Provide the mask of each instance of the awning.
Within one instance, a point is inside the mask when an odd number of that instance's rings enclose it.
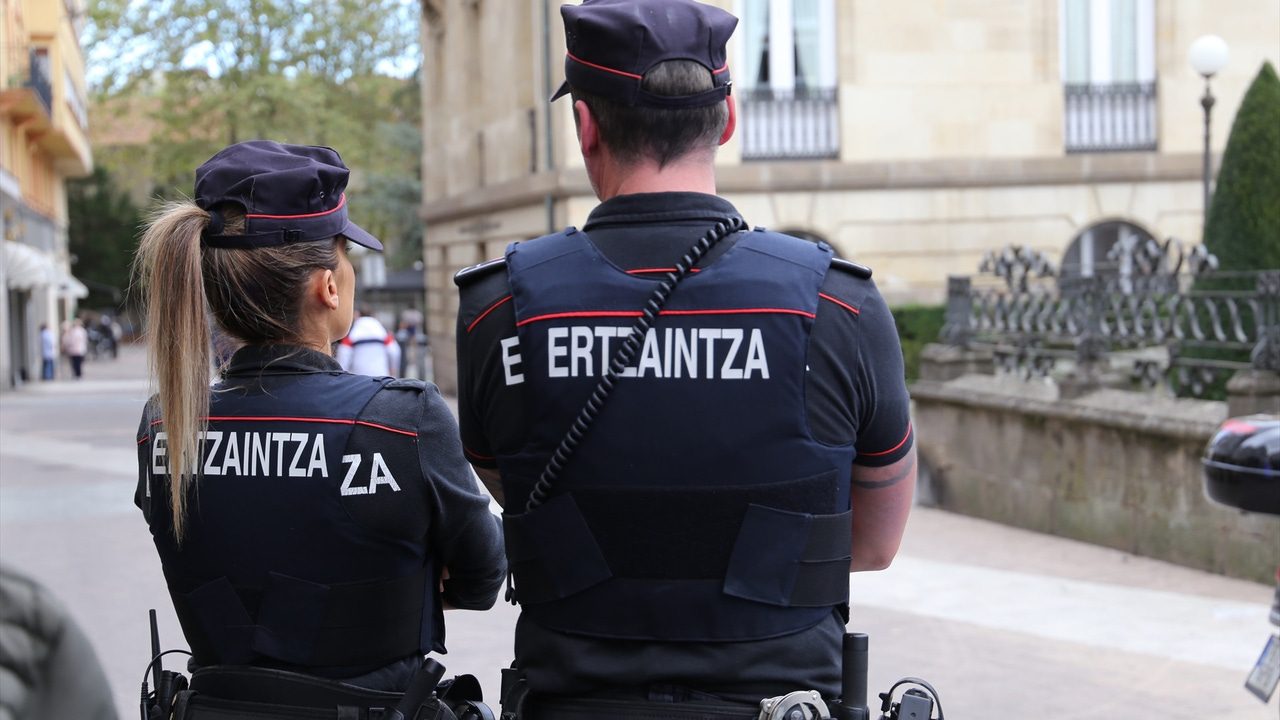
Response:
[[[59,296],[79,299],[88,296],[88,288],[56,263],[50,254],[25,244],[6,240],[0,253],[0,269],[9,288],[24,290],[52,286]]]
[[[59,278],[55,286],[58,296],[66,298],[82,299],[88,296],[89,292],[88,288],[81,282],[68,272],[59,270]]]
[[[46,286],[57,280],[56,267],[47,253],[22,243],[6,240],[3,244],[3,252],[0,256],[0,268],[10,288],[29,290],[38,286]]]

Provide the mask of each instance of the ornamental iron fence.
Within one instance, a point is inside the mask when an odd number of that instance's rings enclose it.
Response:
[[[1077,376],[1095,379],[1114,366],[1127,366],[1130,380],[1150,388],[1164,382],[1180,395],[1203,396],[1211,386],[1237,371],[1252,368],[1280,373],[1280,269],[1240,272],[1218,272],[1216,259],[1200,245],[1187,245],[1173,238],[1161,243],[1149,238],[1130,237],[1112,247],[1105,262],[1085,276],[1061,275],[1046,254],[1024,246],[1011,246],[985,254],[977,276],[949,276],[946,317],[940,340],[950,345],[991,350],[997,370],[1029,377],[1046,376],[1062,363],[1074,364]]]

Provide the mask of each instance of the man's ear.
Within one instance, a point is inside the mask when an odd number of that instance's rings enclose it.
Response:
[[[736,108],[735,99],[731,94],[726,97],[726,102],[728,106],[728,116],[725,128],[719,140],[719,145],[724,145],[730,140],[736,128]]]
[[[599,128],[586,103],[580,100],[573,102],[581,153],[585,157],[590,156],[598,150],[599,144]]]

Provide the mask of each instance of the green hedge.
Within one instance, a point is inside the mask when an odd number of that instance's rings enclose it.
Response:
[[[1264,62],[1242,100],[1233,123],[1223,158],[1205,228],[1204,244],[1219,258],[1221,270],[1249,270],[1280,268],[1280,80],[1270,62]]]
[[[925,345],[937,342],[944,322],[945,306],[908,305],[894,308],[892,310],[903,351],[906,377],[908,384],[919,379],[919,364],[922,351]]]
[[[1242,100],[1232,125],[1206,222],[1204,240],[1206,248],[1216,255],[1222,271],[1243,271],[1280,268],[1280,80],[1271,64],[1265,61]],[[1255,281],[1251,278],[1209,276],[1198,278],[1195,284],[1195,292],[1254,291]],[[1184,357],[1249,363],[1250,351],[1198,347],[1193,344],[1183,351]],[[1201,398],[1225,400],[1228,376],[1224,375],[1211,383]],[[1253,323],[1251,307],[1244,307],[1242,322],[1246,327]],[[1207,325],[1211,322],[1207,312],[1201,311],[1201,322]],[[1187,390],[1180,388],[1179,395],[1189,394]]]

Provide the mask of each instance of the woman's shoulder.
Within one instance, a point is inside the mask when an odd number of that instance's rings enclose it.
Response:
[[[425,416],[443,411],[450,412],[435,384],[416,379],[398,378],[387,381],[371,399],[361,414],[363,420],[376,422],[381,419],[394,426],[401,427],[419,427]]]

